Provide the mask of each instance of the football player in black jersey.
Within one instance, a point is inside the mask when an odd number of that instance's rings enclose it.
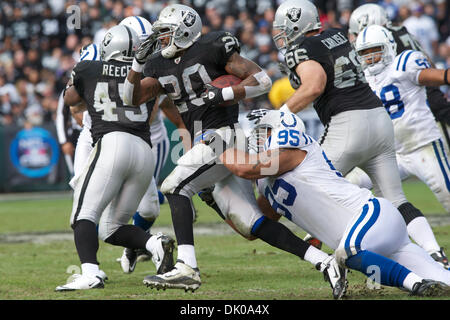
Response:
[[[119,94],[123,88],[123,84],[132,62],[135,50],[139,43],[138,35],[127,26],[120,25],[111,28],[106,34],[100,48],[102,61],[82,61],[76,65],[72,72],[72,83],[64,92],[64,103],[70,106],[86,105],[92,121],[91,130],[94,146],[84,171],[75,182],[73,207],[71,217],[71,225],[74,231],[74,239],[81,264],[82,274],[74,278],[69,283],[57,287],[55,291],[67,291],[105,287],[103,281],[99,274],[99,264],[97,260],[98,237],[110,244],[129,248],[146,249],[162,261],[169,260],[168,268],[172,269],[174,240],[161,234],[151,235],[140,228],[128,223],[152,179],[155,166],[155,160],[151,150],[149,127],[150,104],[143,104],[136,107],[124,104]],[[154,250],[156,243],[160,248],[162,242],[169,249],[161,255]],[[98,223],[98,234],[96,229]]]
[[[245,136],[238,123],[238,108],[237,101],[247,98],[255,97],[268,92],[271,86],[271,80],[261,68],[254,63],[240,56],[238,40],[228,32],[214,32],[201,36],[202,25],[199,14],[191,8],[183,5],[171,5],[162,10],[153,28],[161,44],[159,51],[154,52],[156,39],[151,37],[144,42],[136,53],[132,68],[125,82],[124,93],[124,101],[137,105],[161,93],[166,93],[175,103],[189,133],[194,140],[192,148],[179,159],[176,167],[162,184],[161,189],[169,201],[175,233],[178,245],[178,259],[173,270],[165,274],[145,277],[144,284],[158,288],[176,288],[195,291],[202,283],[195,255],[193,229],[192,225],[193,217],[191,197],[203,189],[215,184],[216,192],[221,197],[215,200],[224,218],[238,232],[248,239],[257,237],[281,249],[303,258],[310,246],[297,237],[281,223],[268,219],[262,214],[256,202],[251,182],[235,176],[221,164],[216,162],[221,150],[232,145],[239,149],[245,149]],[[232,74],[243,80],[240,84],[220,89],[209,84],[213,79],[226,74]],[[332,275],[334,283],[344,280],[338,275]],[[331,264],[327,264],[321,271],[326,273]],[[346,287],[342,286],[340,295]]]
[[[382,26],[390,30],[397,45],[397,55],[407,50],[411,50],[420,51],[427,55],[417,40],[410,34],[404,26],[394,26],[388,18],[387,14],[383,7],[374,3],[361,5],[352,12],[349,22],[349,38],[351,42],[354,42],[360,31],[366,27],[374,24]],[[450,125],[450,102],[448,102],[443,93],[438,87],[432,87],[428,86],[426,89],[429,106],[436,120],[439,124],[450,150],[450,140],[448,128]],[[434,68],[432,60],[428,58]]]
[[[394,142],[394,132],[392,123],[380,100],[372,91],[366,80],[351,44],[342,29],[330,29],[322,31],[317,9],[309,0],[287,0],[280,5],[276,12],[273,27],[275,31],[274,40],[278,48],[285,51],[285,60],[292,73],[292,77],[297,77],[297,90],[280,110],[289,110],[296,113],[313,103],[319,117],[325,127],[320,143],[336,169],[340,171],[344,176],[355,167],[360,167],[369,175],[374,184],[374,193],[390,200],[401,212],[408,227],[409,235],[419,244],[435,238],[431,228],[421,212],[407,201],[403,191],[397,163]]]

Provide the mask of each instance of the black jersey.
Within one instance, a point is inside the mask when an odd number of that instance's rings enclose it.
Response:
[[[395,41],[397,45],[397,55],[403,52],[403,51],[410,50],[420,51],[424,53],[424,51],[418,42],[412,35],[408,33],[406,27],[402,26],[392,26],[387,28],[392,34]]]
[[[107,62],[99,61],[90,61],[86,60],[78,63],[73,70],[72,74],[74,86],[78,93],[86,102],[89,114],[92,120],[91,132],[94,143],[104,135],[110,132],[119,131],[126,132],[140,137],[150,144],[149,119],[154,103],[143,104],[138,107],[124,105],[121,96],[124,82],[131,67],[131,63],[112,61]]]
[[[314,107],[321,121],[324,125],[328,124],[332,116],[342,112],[352,110],[369,109],[382,106],[381,102],[371,89],[366,80],[355,53],[343,30],[337,29],[329,29],[319,34],[309,37],[301,37],[294,42],[289,48],[286,53],[285,58],[286,63],[292,72],[296,75],[296,67],[302,62],[309,60],[313,60],[321,64],[327,75],[327,80],[325,90],[314,102]],[[304,83],[309,79],[299,79]]]
[[[224,107],[206,107],[204,100],[200,97],[205,85],[220,76],[227,74],[225,67],[230,57],[236,52],[240,52],[238,40],[228,32],[212,32],[201,37],[179,57],[169,59],[165,58],[159,53],[149,59],[145,64],[144,77],[152,77],[158,80],[168,95],[175,103],[186,127],[189,131],[192,137],[197,133],[198,127],[193,123],[200,120],[202,129],[212,129],[230,125],[238,122],[238,115],[239,109],[237,104]]]

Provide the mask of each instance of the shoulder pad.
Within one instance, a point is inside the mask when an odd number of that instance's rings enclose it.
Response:
[[[220,47],[218,48],[224,47],[227,53],[232,51],[234,48],[239,54],[240,50],[240,44],[238,40],[234,35],[229,32],[223,31],[216,31],[202,36],[198,41],[202,44],[211,44],[215,47]]]
[[[414,70],[421,69],[430,68],[431,66],[425,55],[421,51],[407,50],[397,56],[394,61],[395,69],[396,71],[400,71],[404,72]]]

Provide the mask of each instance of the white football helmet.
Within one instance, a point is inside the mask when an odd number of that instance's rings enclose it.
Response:
[[[299,37],[305,34],[307,31],[318,30],[322,27],[319,17],[317,9],[313,3],[307,0],[287,0],[280,5],[276,11],[272,29],[275,31],[281,31],[273,35],[273,39],[279,51],[286,48]]]
[[[152,24],[146,19],[140,16],[129,16],[121,21],[119,25],[125,25],[129,27],[134,30],[137,34],[141,42],[145,40],[150,35],[153,33],[152,28]]]
[[[394,60],[396,53],[396,49],[397,45],[390,31],[381,26],[376,25],[372,25],[360,31],[355,43],[355,51],[356,51],[363,69],[367,69],[371,75],[375,75],[379,73]],[[364,54],[363,51],[370,48],[380,48],[375,52]],[[379,61],[375,60],[380,57]]]
[[[254,120],[255,125],[251,131],[249,138],[248,145],[248,149],[257,153],[264,151],[265,145],[270,135],[276,130],[280,128],[284,128],[297,130],[300,132],[305,132],[305,126],[302,120],[294,113],[277,110],[269,110],[262,109],[253,111],[247,116],[250,120]],[[251,117],[252,113],[254,115],[258,114],[257,116]],[[269,135],[269,129],[271,129],[271,133]]]
[[[371,25],[387,26],[388,27],[392,24],[388,17],[387,13],[383,7],[377,4],[373,3],[369,3],[360,6],[353,11],[350,17],[349,22],[349,33],[355,37],[365,28]]]
[[[83,47],[80,51],[80,55],[79,62],[85,60],[99,61],[100,59],[100,54],[99,49],[96,44],[92,43],[88,45]]]
[[[133,60],[135,51],[140,44],[140,41],[135,31],[127,26],[123,25],[114,26],[107,31],[102,42],[100,46],[100,54],[102,61],[115,60],[125,62],[132,62]]]
[[[169,38],[169,41],[167,45],[163,46],[161,53],[164,58],[173,58],[177,52],[187,49],[201,36],[202,26],[202,22],[198,13],[193,9],[187,6],[178,4],[173,4],[166,7],[161,11],[157,20],[153,25],[153,32],[158,33],[158,39],[163,43],[163,39]]]

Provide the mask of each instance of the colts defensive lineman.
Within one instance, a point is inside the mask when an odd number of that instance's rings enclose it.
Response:
[[[277,212],[322,241],[335,251],[336,258],[341,265],[359,271],[368,276],[372,276],[375,268],[380,276],[375,280],[384,285],[399,287],[410,291],[412,295],[433,295],[446,290],[450,284],[450,271],[444,269],[421,248],[409,240],[406,225],[400,213],[390,202],[383,198],[374,197],[368,189],[361,188],[349,182],[336,170],[324,151],[316,141],[304,132],[304,125],[299,117],[289,112],[270,110],[257,119],[252,135],[252,144],[258,153],[252,155],[244,151],[233,148],[227,149],[220,157],[226,167],[235,174],[247,179],[256,179],[260,196]]]
[[[195,254],[193,228],[192,224],[193,216],[191,197],[203,189],[215,184],[220,184],[222,201],[216,200],[222,212],[234,225],[239,233],[247,237],[255,236],[281,249],[303,258],[309,246],[282,224],[264,218],[256,202],[251,182],[233,175],[222,165],[216,163],[218,150],[223,148],[223,143],[245,148],[245,136],[238,123],[238,100],[257,96],[269,91],[272,81],[261,68],[252,62],[240,56],[240,48],[237,39],[227,32],[215,32],[201,36],[202,23],[199,14],[190,7],[182,5],[170,5],[162,10],[153,28],[162,45],[161,50],[155,52],[156,38],[146,40],[137,51],[132,68],[125,83],[124,92],[124,101],[135,104],[144,102],[161,93],[166,93],[175,102],[185,125],[194,141],[192,148],[179,159],[176,167],[163,183],[161,189],[169,201],[175,233],[178,244],[178,259],[173,270],[161,275],[144,277],[144,284],[158,288],[177,288],[194,291],[202,284]],[[239,85],[219,89],[208,84],[213,80],[224,74],[232,74],[244,80]],[[339,272],[334,276],[336,281],[341,279]],[[329,268],[331,264],[325,264],[321,271]],[[145,77],[141,81],[142,71]]]
[[[450,212],[450,173],[449,160],[443,145],[442,137],[428,105],[425,85],[444,85],[449,83],[448,70],[440,70],[431,68],[427,58],[419,51],[407,50],[396,56],[396,44],[389,30],[376,24],[366,28],[358,35],[355,46],[367,79],[371,87],[384,104],[394,124],[397,158],[402,179],[414,175],[428,185],[447,212]]]
[[[139,44],[138,36],[133,30],[125,26],[115,26],[106,33],[100,48],[102,61],[82,61],[76,65],[72,73],[72,84],[65,90],[64,101],[69,106],[77,106],[84,103],[92,120],[91,130],[94,148],[89,157],[88,163],[74,182],[74,203],[70,221],[74,232],[74,240],[81,263],[82,275],[67,284],[57,287],[55,291],[67,291],[85,289],[100,288],[104,286],[103,280],[99,275],[99,268],[97,259],[98,237],[110,244],[132,248],[149,250],[153,256],[157,256],[160,264],[167,264],[167,260],[172,260],[173,240],[165,241],[172,244],[171,250],[158,252],[166,236],[149,234],[140,228],[128,223],[153,178],[155,160],[151,150],[150,134],[148,121],[151,110],[146,103],[135,107],[125,105],[120,97],[122,86],[133,59],[135,49]],[[99,226],[97,235],[96,225]]]

